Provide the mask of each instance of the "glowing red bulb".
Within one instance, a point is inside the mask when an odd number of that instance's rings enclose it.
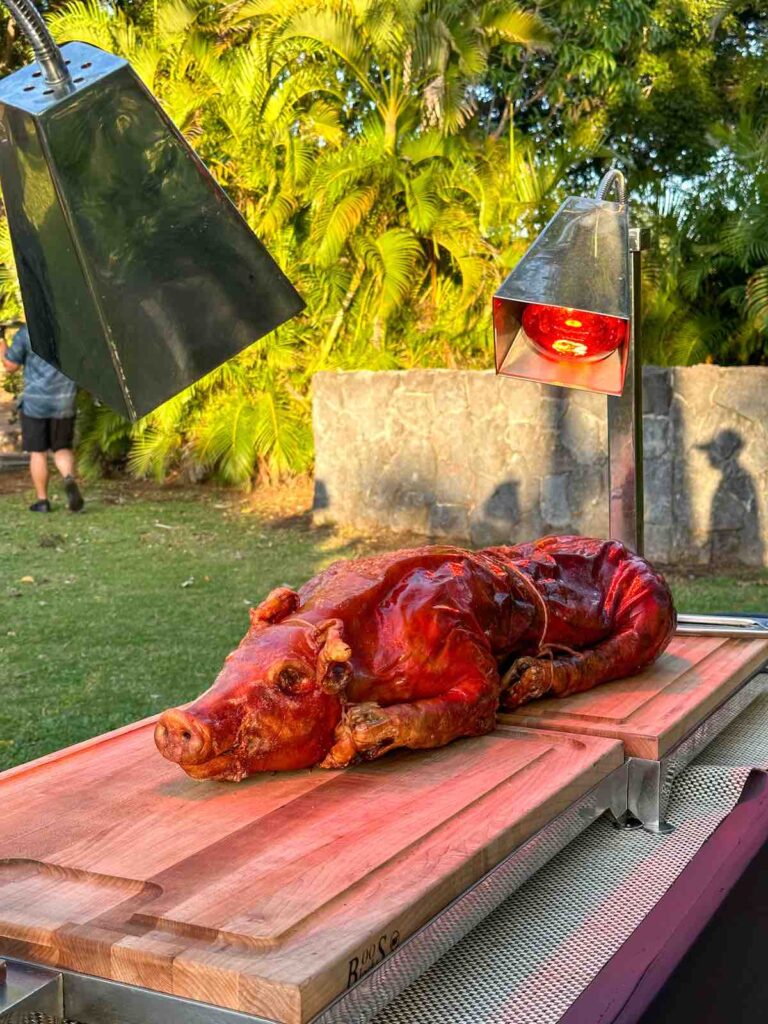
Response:
[[[586,362],[591,362],[605,358],[622,345],[627,337],[628,322],[623,319],[569,308],[529,303],[522,314],[522,324],[527,336],[541,353],[551,359],[569,359]]]

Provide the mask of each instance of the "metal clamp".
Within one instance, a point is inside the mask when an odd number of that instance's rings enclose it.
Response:
[[[673,783],[678,774],[742,712],[759,696],[766,691],[766,682],[754,676],[738,690],[687,736],[660,761],[633,757],[628,758],[628,813],[640,822],[647,831],[664,834],[674,829],[665,819],[666,812]]]
[[[55,1018],[63,1018],[63,993],[61,972],[11,960],[0,961],[4,967],[4,977],[0,978],[0,1024],[20,1021],[35,1013]]]

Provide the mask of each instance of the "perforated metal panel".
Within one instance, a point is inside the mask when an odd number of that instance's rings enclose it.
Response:
[[[715,764],[731,766],[751,766],[768,770],[768,692],[758,698],[699,755],[697,764]],[[768,684],[768,675],[759,677]]]
[[[61,1018],[39,1013],[30,1013],[18,1019],[20,1024],[73,1024],[73,1022],[64,1022]]]
[[[0,1024],[77,1024],[77,1022],[67,1021],[62,1020],[62,1018],[48,1015],[43,1013],[25,1012],[20,1015],[18,1014],[0,1015]]]
[[[693,765],[684,771],[673,787],[668,817],[677,828],[668,836],[656,836],[640,830],[616,831],[605,819],[595,823],[540,871],[377,1016],[375,1024],[433,1024],[438,1021],[473,1024],[554,1024],[643,918],[738,799],[749,769]]]

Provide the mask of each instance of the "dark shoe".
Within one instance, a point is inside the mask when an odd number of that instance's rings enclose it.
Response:
[[[41,499],[36,501],[31,505],[29,507],[29,511],[34,512],[41,512],[46,513],[51,512],[51,507],[50,502],[46,499]]]
[[[71,512],[79,512],[84,507],[84,500],[77,484],[73,477],[69,476],[64,479],[64,487],[67,497],[68,507]]]

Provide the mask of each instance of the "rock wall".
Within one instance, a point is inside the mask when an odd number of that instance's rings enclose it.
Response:
[[[512,542],[553,532],[604,535],[607,531],[607,434],[604,397],[496,377],[492,371],[417,370],[397,372],[320,373],[314,379],[313,415],[316,453],[314,517],[317,523],[333,522],[362,529],[381,528],[465,541],[475,546]],[[687,368],[646,368],[644,426],[646,551],[659,563],[764,565],[768,556],[768,436],[768,367],[726,368],[704,365]]]

